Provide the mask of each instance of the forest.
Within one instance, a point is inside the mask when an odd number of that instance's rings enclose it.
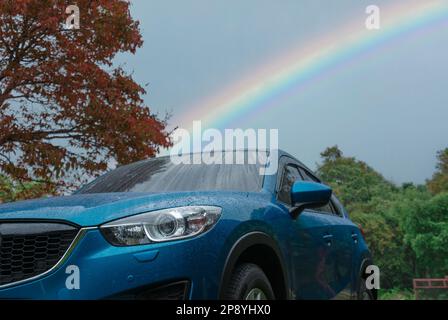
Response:
[[[352,157],[346,157],[336,145],[321,152],[322,162],[318,166],[317,172],[324,181],[331,186],[348,211],[352,220],[362,226],[368,244],[373,255],[375,264],[380,267],[381,277],[380,299],[414,299],[412,280],[416,278],[443,278],[448,275],[448,148],[437,152],[437,164],[433,176],[423,185],[407,183],[398,186],[387,180],[366,163]],[[430,298],[447,298],[446,290],[437,292],[423,292],[420,296]]]

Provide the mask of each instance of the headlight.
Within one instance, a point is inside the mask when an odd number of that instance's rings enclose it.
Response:
[[[137,215],[108,223],[100,227],[101,232],[110,243],[116,246],[128,246],[146,244],[153,242],[158,242],[182,239],[200,234],[210,229],[219,219],[221,212],[221,208],[213,206],[186,206],[155,211]]]

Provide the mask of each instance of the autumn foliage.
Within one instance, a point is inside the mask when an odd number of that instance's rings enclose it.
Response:
[[[154,156],[161,147],[169,146],[170,142],[166,128],[166,117],[160,120],[141,100],[146,91],[122,68],[112,64],[117,53],[134,53],[142,44],[138,23],[130,17],[128,1],[116,0],[78,0],[74,2],[52,0],[1,0],[0,5],[0,173],[20,182],[42,181],[52,190],[80,182],[86,174],[95,175],[103,171],[111,161],[123,164]],[[64,11],[69,4],[76,4],[80,10],[80,30],[65,30],[64,25],[68,16]]]

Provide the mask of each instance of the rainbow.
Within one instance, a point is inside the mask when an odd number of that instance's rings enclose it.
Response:
[[[364,25],[364,20],[367,15],[360,17],[344,26],[310,43],[302,43],[294,49],[288,50],[288,53],[277,58],[250,72],[247,76],[221,91],[199,102],[185,108],[185,112],[173,119],[173,123],[190,129],[194,120],[202,120],[202,127],[230,128],[234,121],[246,118],[252,113],[259,112],[264,108],[276,106],[275,100],[289,92],[295,92],[311,80],[320,78],[338,66],[343,65],[402,35],[422,30],[446,21],[448,17],[448,0],[418,0],[408,1],[401,5],[381,7],[381,30],[367,30]]]

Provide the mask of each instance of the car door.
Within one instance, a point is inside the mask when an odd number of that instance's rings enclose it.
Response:
[[[334,265],[334,256],[332,248],[331,220],[326,216],[310,210],[304,210],[294,221],[291,217],[291,226],[289,234],[289,246],[292,269],[291,276],[294,288],[295,298],[302,299],[325,299],[332,298],[335,294],[332,285],[332,277],[330,273]],[[290,191],[293,183],[297,180],[303,180],[300,170],[297,164],[293,162],[286,162],[281,166],[282,170],[278,184],[277,193],[277,201],[287,209],[291,209],[291,204]]]
[[[353,254],[354,248],[353,243],[355,239],[353,237],[353,223],[348,219],[344,215],[340,209],[340,205],[335,196],[333,195],[328,205],[314,209],[315,213],[324,216],[327,223],[327,227],[326,231],[332,240],[330,245],[331,249],[329,253],[331,257],[327,266],[326,274],[328,278],[328,283],[333,293],[332,299],[350,299],[352,292],[352,280]],[[308,181],[321,182],[307,170],[303,168],[299,168],[304,180]]]
[[[356,263],[357,260],[356,255],[357,250],[358,252],[360,234],[359,227],[350,220],[338,198],[334,196],[332,198],[332,202],[335,209],[339,218],[339,222],[341,222],[338,227],[344,239],[344,249],[343,249],[346,253],[344,258],[340,258],[344,263],[340,265],[347,266],[350,260],[351,262],[349,267],[351,271],[351,293],[354,298],[357,294],[357,281],[359,276],[357,268],[358,266]],[[346,277],[342,282],[347,283],[348,279]],[[344,291],[348,292],[347,287]]]

